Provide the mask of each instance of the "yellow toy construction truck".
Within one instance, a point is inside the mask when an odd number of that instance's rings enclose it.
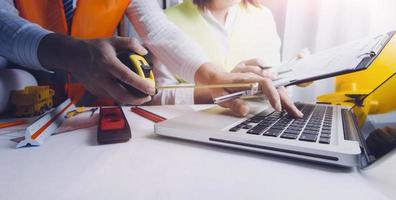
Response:
[[[15,107],[15,115],[20,117],[23,116],[32,116],[41,114],[53,107],[53,102],[52,98],[54,95],[54,90],[50,89],[49,86],[29,86],[24,88],[24,90],[12,91],[11,94],[11,102]]]

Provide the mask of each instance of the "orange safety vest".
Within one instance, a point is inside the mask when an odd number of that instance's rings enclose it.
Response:
[[[63,34],[71,33],[71,36],[83,39],[91,39],[112,37],[131,0],[78,0],[71,25],[71,30],[68,30],[66,19],[64,12],[63,4],[62,0],[15,0],[15,4],[20,14],[20,16],[34,23],[38,24],[45,29],[55,32]],[[75,83],[71,83],[69,75],[69,80],[65,87],[66,92],[75,104],[84,94],[85,90],[81,84]],[[108,105],[110,100],[100,99],[96,104]]]

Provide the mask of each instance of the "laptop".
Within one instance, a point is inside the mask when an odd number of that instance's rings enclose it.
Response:
[[[248,101],[252,111],[246,118],[237,118],[227,109],[216,106],[204,110],[191,113],[155,124],[155,133],[159,135],[187,140],[257,152],[266,153],[323,163],[348,167],[356,167],[365,168],[393,150],[396,146],[396,104],[389,99],[396,99],[396,93],[390,91],[396,87],[396,74],[392,74],[368,94],[356,99],[354,106],[350,108],[325,104],[296,103],[297,107],[304,113],[304,118],[296,119],[283,112],[277,112],[262,102],[254,101]],[[377,113],[373,114],[368,111],[372,108],[375,101]]]

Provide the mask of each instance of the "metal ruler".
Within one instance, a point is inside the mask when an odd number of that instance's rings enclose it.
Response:
[[[25,131],[25,139],[17,144],[16,148],[28,146],[39,146],[43,144],[46,138],[52,134],[65,120],[66,113],[70,111],[75,109],[75,105],[70,101],[72,100],[68,99],[53,110],[49,112],[36,121],[28,127]]]

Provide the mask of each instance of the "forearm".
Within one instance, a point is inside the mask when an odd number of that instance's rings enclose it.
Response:
[[[190,105],[194,104],[194,90],[190,88],[183,88],[181,89],[168,89],[159,91],[153,98],[151,102],[149,103],[152,105]]]
[[[37,50],[42,38],[49,34],[49,31],[45,30],[40,27],[21,18],[15,13],[7,11],[3,7],[0,11],[0,55],[8,60],[16,63],[22,66],[34,69],[38,69],[45,70],[40,63],[37,54]]]
[[[72,71],[75,66],[75,63],[80,63],[85,62],[86,66],[90,66],[92,62],[92,56],[91,51],[85,41],[72,38],[61,34],[52,33],[45,36],[41,41],[38,48],[37,52],[39,61],[43,67],[50,70],[55,69],[61,69],[67,71]]]
[[[156,57],[163,63],[168,66],[172,73],[180,76],[184,79],[190,82],[194,82],[197,69],[204,64],[208,62],[208,59],[203,51],[199,47],[199,46],[190,39],[172,23],[168,20],[156,1],[152,0],[133,0],[127,11],[127,15],[145,44]]]

